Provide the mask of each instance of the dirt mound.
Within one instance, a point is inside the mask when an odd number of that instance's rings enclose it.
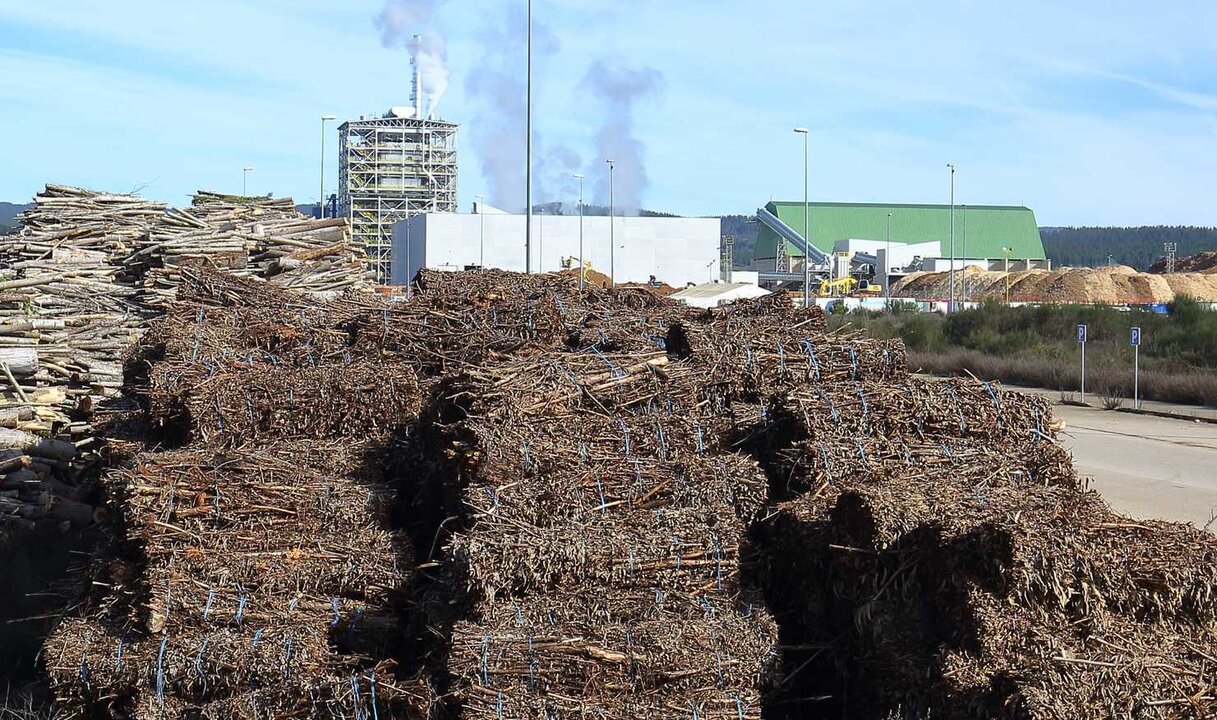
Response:
[[[1175,258],[1174,267],[1174,273],[1196,273],[1213,274],[1217,273],[1217,251],[1207,251],[1181,258]],[[1151,266],[1148,272],[1155,274],[1167,274],[1167,258],[1161,258]]]
[[[1056,271],[1034,270],[1008,273],[983,271],[970,269],[965,273],[956,273],[957,296],[968,300],[1005,299],[1009,283],[1009,299],[1014,302],[1104,304],[1147,304],[1172,302],[1177,295],[1187,295],[1204,302],[1217,302],[1217,271],[1165,274],[1141,273],[1126,265],[1100,268],[1064,268]],[[892,291],[893,296],[927,300],[946,300],[950,295],[949,273],[922,273],[910,274],[894,285]]]

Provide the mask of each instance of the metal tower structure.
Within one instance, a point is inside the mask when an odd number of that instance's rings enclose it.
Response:
[[[421,213],[457,212],[457,124],[421,117],[417,100],[414,108],[394,108],[382,117],[349,121],[339,126],[339,217],[348,217],[354,242],[363,246],[369,268],[379,283],[387,283],[391,275],[391,251],[393,224]]]
[[[1176,243],[1164,243],[1164,250],[1166,258],[1166,272],[1170,274],[1175,272],[1177,245]]]

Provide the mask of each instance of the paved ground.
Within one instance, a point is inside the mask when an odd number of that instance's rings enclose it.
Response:
[[[1067,422],[1063,442],[1073,453],[1080,474],[1093,478],[1093,485],[1117,511],[1138,518],[1159,518],[1193,523],[1203,528],[1217,515],[1217,425],[1056,404],[1053,408],[1054,416]],[[1209,527],[1217,531],[1217,521]]]

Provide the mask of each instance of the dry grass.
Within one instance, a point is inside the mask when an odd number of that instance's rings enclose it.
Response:
[[[1080,368],[1078,363],[1039,357],[1001,356],[970,350],[955,349],[942,353],[909,352],[909,365],[911,369],[938,375],[964,375],[970,373],[982,379],[999,380],[1006,383],[1071,392],[1080,391]],[[1142,370],[1140,380],[1141,399],[1217,407],[1217,374],[1199,371],[1175,372]],[[1090,366],[1087,371],[1087,391],[1104,397],[1132,398],[1132,378],[1129,369]]]

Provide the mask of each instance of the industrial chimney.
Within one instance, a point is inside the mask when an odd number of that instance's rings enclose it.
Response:
[[[423,119],[422,76],[420,64],[417,51],[411,54],[411,60],[413,72],[413,103],[415,111],[414,118]],[[415,35],[413,38],[413,47],[417,48],[421,46],[421,35]]]

